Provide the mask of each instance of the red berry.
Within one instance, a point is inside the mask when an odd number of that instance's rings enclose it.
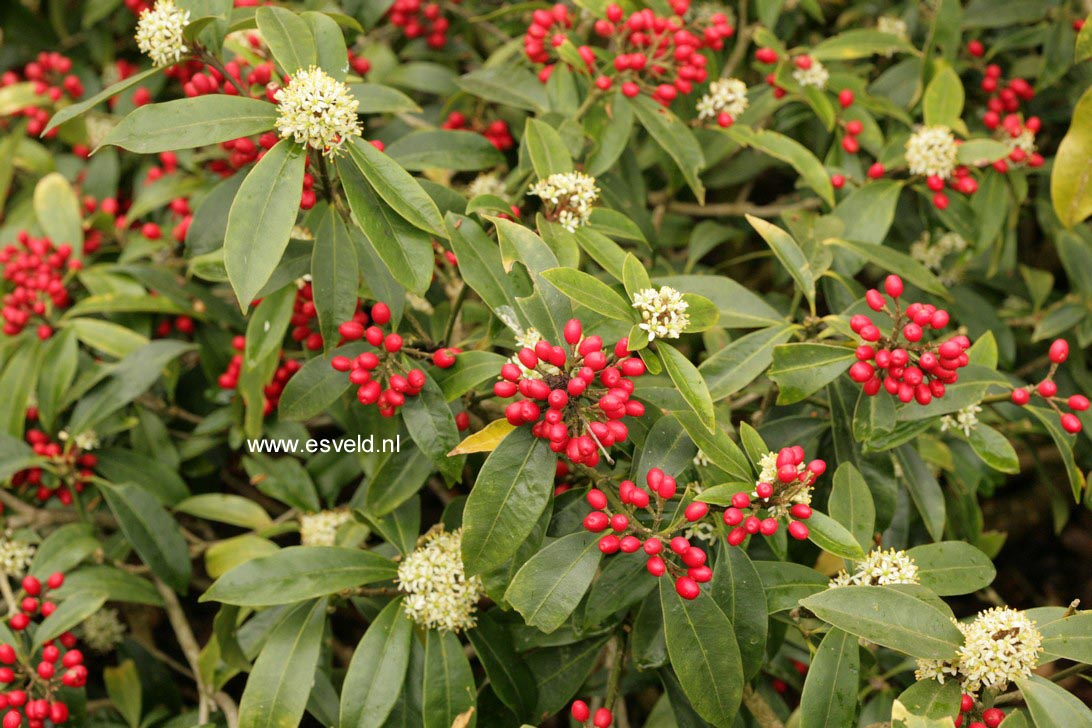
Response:
[[[1045,380],[1038,385],[1037,390],[1040,395],[1047,398],[1052,397],[1057,393],[1057,384],[1052,380]]]
[[[867,176],[872,179],[879,179],[885,174],[885,168],[883,164],[877,162],[872,164],[867,171]]]
[[[700,588],[697,582],[689,577],[679,577],[675,583],[675,587],[678,594],[685,599],[691,600],[697,598],[700,593]]]
[[[609,728],[613,720],[612,712],[606,708],[600,708],[594,713],[593,724],[594,728]]]
[[[831,182],[832,186],[836,189],[842,189],[844,186],[846,181],[844,176],[840,174],[835,174],[831,176]]]
[[[1089,399],[1082,395],[1077,394],[1071,396],[1067,401],[1068,406],[1075,411],[1082,412],[1088,410],[1090,405]]]
[[[977,40],[971,40],[967,45],[967,50],[970,55],[974,57],[983,57],[985,50],[983,44]]]
[[[809,530],[807,526],[799,521],[794,521],[788,525],[788,533],[794,538],[798,540],[804,540],[808,538]]]
[[[1003,711],[997,708],[989,708],[983,712],[982,719],[988,728],[997,728],[1002,722],[1006,716]]]
[[[1056,339],[1051,345],[1049,351],[1049,357],[1051,361],[1056,364],[1060,364],[1065,362],[1069,353],[1069,347],[1068,342],[1064,339]]]
[[[386,325],[391,319],[391,311],[387,304],[378,301],[371,309],[371,317],[374,322],[379,325]]]
[[[1076,434],[1082,430],[1082,424],[1075,414],[1067,413],[1062,415],[1060,419],[1063,429],[1070,434]]]
[[[582,723],[588,720],[590,716],[590,708],[583,700],[577,700],[573,702],[570,713],[574,719]]]
[[[838,99],[842,108],[847,108],[853,104],[854,100],[854,94],[852,90],[848,89],[844,89],[839,92]]]
[[[960,711],[964,713],[969,712],[973,709],[975,701],[972,695],[967,694],[963,694],[961,698]]]

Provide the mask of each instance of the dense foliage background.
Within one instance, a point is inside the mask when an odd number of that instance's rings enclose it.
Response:
[[[2,726],[561,726],[973,726],[1091,726],[1092,600],[1087,346],[1092,343],[1091,94],[1092,28],[1085,3],[1044,0],[608,2],[123,0],[11,0],[0,7],[0,258],[4,293],[0,342],[1,569],[0,684]]]

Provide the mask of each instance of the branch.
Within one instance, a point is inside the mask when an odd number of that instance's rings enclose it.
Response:
[[[765,205],[758,205],[748,202],[736,202],[714,203],[704,205],[688,202],[668,202],[668,209],[673,212],[699,217],[724,217],[750,215],[762,218],[771,218],[776,217],[786,212],[817,209],[823,204],[818,198],[808,198],[790,202],[777,202]]]
[[[743,697],[743,703],[761,728],[786,728],[763,697],[749,686],[744,688]]]
[[[164,607],[177,640],[190,666],[198,690],[199,700],[198,720],[200,724],[208,723],[211,700],[211,691],[203,682],[200,670],[200,648],[174,591],[159,579],[155,578],[154,583],[164,601]]]

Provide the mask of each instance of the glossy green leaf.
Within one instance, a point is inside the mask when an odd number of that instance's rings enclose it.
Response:
[[[555,268],[542,273],[543,277],[574,302],[615,320],[633,322],[637,317],[636,312],[628,301],[602,281],[588,274],[573,268]]]
[[[100,489],[123,534],[144,563],[150,568],[152,572],[179,593],[185,593],[188,589],[192,568],[187,544],[178,525],[154,496],[133,484],[110,485],[99,483]]]
[[[572,159],[562,137],[555,128],[535,118],[528,117],[525,128],[523,142],[526,146],[536,176],[541,180],[555,174],[571,172],[573,168]]]
[[[697,367],[677,349],[661,341],[657,345],[656,349],[662,360],[664,369],[686,402],[709,432],[713,433],[716,425],[712,399],[705,381]]]
[[[348,148],[350,157],[377,194],[406,221],[417,228],[438,237],[446,237],[443,220],[435,203],[416,180],[388,155],[362,140],[354,139]]]
[[[809,261],[797,242],[784,230],[760,218],[746,214],[746,219],[765,241],[796,283],[812,308],[815,309],[815,278]]]
[[[1025,678],[1016,680],[1016,684],[1022,693],[1036,728],[1054,728],[1062,726],[1066,728],[1089,728],[1092,724],[1092,710],[1077,697],[1058,685],[1038,675],[1032,675]]]
[[[423,683],[423,728],[450,728],[457,724],[456,719],[463,713],[474,708],[476,704],[476,686],[470,664],[457,637],[449,631],[429,630],[425,637],[425,667]]]
[[[873,541],[876,513],[872,494],[862,475],[852,463],[845,462],[840,465],[835,473],[828,503],[828,510],[831,517],[850,531],[862,549],[869,549]]]
[[[598,550],[599,534],[582,531],[559,538],[546,546],[523,565],[515,575],[505,593],[505,600],[522,615],[526,623],[548,633],[557,630],[571,614],[583,597],[595,575],[602,553]]]
[[[860,649],[857,636],[836,628],[829,631],[822,641],[809,667],[801,696],[800,715],[800,728],[836,728],[852,725],[858,708],[857,691],[860,678]]]
[[[223,94],[213,94],[175,100],[138,107],[113,128],[102,142],[102,146],[113,145],[142,155],[211,145],[271,130],[277,117],[277,107],[266,101]],[[302,180],[296,193],[302,188]]]
[[[411,643],[413,639],[413,622],[404,615],[402,598],[396,598],[389,603],[372,622],[356,647],[342,686],[340,708],[341,725],[374,728],[382,727],[403,689],[403,682],[410,659]]]
[[[285,8],[264,6],[258,8],[255,14],[258,29],[276,61],[285,73],[292,74],[300,70],[305,70],[317,64],[319,59],[314,36],[307,22],[297,14]]]
[[[907,555],[913,559],[918,568],[920,583],[940,596],[968,594],[987,587],[993,582],[996,571],[989,557],[977,548],[967,543],[956,541],[945,541],[936,543],[920,545],[908,550]]]
[[[779,386],[778,404],[791,404],[805,399],[847,371],[851,363],[856,360],[854,350],[848,347],[814,343],[791,343],[774,346],[772,365],[767,375]]]
[[[705,188],[698,175],[705,165],[705,159],[700,145],[689,128],[670,111],[662,107],[648,96],[640,95],[630,101],[638,120],[656,142],[675,162],[691,190],[700,203],[704,203],[705,195]]]

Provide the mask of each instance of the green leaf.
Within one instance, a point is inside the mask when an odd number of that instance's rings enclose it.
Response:
[[[922,518],[927,530],[934,540],[938,541],[942,538],[946,515],[944,495],[936,478],[916,450],[910,445],[904,445],[895,450],[894,455],[901,469],[902,478],[916,507]]]
[[[532,117],[527,118],[523,142],[526,146],[536,176],[540,179],[544,179],[554,174],[571,172],[573,168],[572,158],[561,136],[555,128]]]
[[[260,607],[292,603],[333,594],[343,590],[394,578],[397,572],[395,565],[388,559],[371,552],[334,546],[292,546],[247,562],[231,570],[215,581],[201,597],[199,601],[215,601],[243,606]]]
[[[982,166],[1007,157],[1011,150],[1010,146],[992,139],[968,139],[958,146],[957,160],[960,164],[978,166]]]
[[[772,363],[774,347],[785,342],[793,335],[795,327],[791,325],[776,325],[747,334],[735,340],[710,356],[698,367],[709,388],[712,399],[718,401],[735,394],[764,373]]]
[[[638,258],[631,253],[626,253],[623,265],[623,281],[625,290],[631,299],[639,292],[648,289],[653,288],[651,280],[645,267]]]
[[[178,525],[155,497],[140,487],[130,484],[114,485],[100,482],[99,487],[123,534],[144,563],[161,579],[176,591],[183,594],[187,591],[192,569],[188,547]]]
[[[74,189],[61,174],[54,172],[43,177],[35,187],[33,200],[36,216],[44,234],[56,245],[66,244],[72,247],[76,258],[82,257],[83,238],[82,223],[82,211]]]
[[[674,413],[658,418],[650,429],[636,461],[632,468],[635,480],[642,480],[649,470],[656,466],[668,473],[680,473],[692,464],[696,449],[689,435]],[[704,426],[695,415],[690,415],[693,425],[705,432]]]
[[[815,308],[815,278],[809,262],[803,251],[794,239],[784,230],[760,218],[750,215],[745,215],[747,220],[766,242],[793,279],[809,303],[813,312]]]
[[[163,606],[163,599],[157,590],[147,579],[111,566],[84,566],[79,569],[66,575],[64,585],[50,595],[58,599],[66,599],[71,595],[90,592],[102,592],[106,594],[109,601],[142,604],[157,607]],[[48,564],[41,572],[36,574],[39,578],[44,579],[55,570]]]
[[[1043,0],[972,0],[965,8],[963,22],[964,28],[993,28],[1034,22],[1044,18],[1051,6]]]
[[[190,497],[174,506],[176,511],[205,519],[237,526],[253,530],[259,530],[272,524],[272,520],[263,508],[256,502],[239,495],[220,493],[207,493]]]
[[[829,578],[809,567],[789,562],[767,561],[755,561],[754,565],[762,582],[770,613],[794,609],[802,599],[828,588]]]
[[[905,253],[880,245],[875,245],[834,238],[824,241],[829,245],[833,245],[851,251],[883,269],[899,275],[908,282],[929,293],[950,300],[951,294],[941,281],[925,266]]]
[[[94,535],[94,529],[90,524],[80,523],[71,523],[60,527],[48,536],[37,548],[28,573],[43,580],[55,572],[69,572],[77,565],[103,546]]]
[[[338,23],[325,13],[308,11],[300,15],[309,28],[316,47],[317,65],[335,80],[344,83],[347,73],[347,51],[344,34]],[[293,39],[294,41],[306,43],[305,39]],[[263,36],[267,42],[269,37]]]
[[[782,161],[790,165],[829,207],[835,206],[834,191],[828,174],[821,161],[804,145],[792,138],[771,130],[756,130],[746,126],[741,125],[729,127],[726,131],[727,135],[738,144],[752,148],[763,154]]]
[[[106,690],[112,704],[131,728],[139,728],[142,709],[142,694],[140,677],[135,664],[132,659],[126,659],[115,667],[107,667],[103,669],[103,676]]]
[[[702,590],[695,600],[685,600],[675,591],[671,578],[660,578],[659,586],[664,632],[668,653],[683,690],[697,714],[719,728],[728,728],[733,725],[742,698],[743,686],[742,663],[732,624],[707,591]]]
[[[1074,437],[1066,433],[1060,426],[1058,416],[1052,411],[1041,407],[1027,406],[1023,409],[1036,418],[1051,437],[1064,464],[1075,502],[1080,502],[1082,492],[1086,485],[1085,477],[1076,463],[1073,450]]]
[[[1051,171],[1051,197],[1055,213],[1065,227],[1071,228],[1092,214],[1092,170],[1086,162],[1092,154],[1092,88],[1085,91],[1074,108],[1069,128],[1059,145]]]
[[[373,517],[383,516],[393,511],[417,493],[433,471],[434,467],[431,461],[414,448],[404,448],[386,456],[372,474],[368,481],[368,486],[364,504],[366,512]]]
[[[1082,611],[1047,622],[1040,621],[1038,627],[1041,634],[1045,662],[1047,658],[1053,659],[1064,658],[1087,664],[1092,664],[1092,611]]]
[[[431,239],[430,235],[407,222],[378,196],[359,170],[344,160],[338,160],[337,167],[344,184],[346,195],[354,218],[395,280],[412,292],[420,295],[426,291],[432,279],[434,265]]]
[[[1019,458],[1014,448],[1007,438],[993,427],[980,423],[972,430],[968,439],[971,446],[979,457],[990,467],[1001,472],[1015,474],[1020,472]]]
[[[828,506],[830,516],[850,531],[862,549],[869,549],[873,541],[875,526],[875,507],[871,492],[862,475],[852,463],[844,462],[838,468],[834,475]]]
[[[74,598],[65,599],[49,616],[44,619],[35,631],[31,651],[33,653],[46,642],[55,639],[65,632],[70,631],[90,616],[101,609],[107,600],[107,595],[102,592],[93,591],[80,594]]]
[[[684,355],[676,349],[662,341],[658,341],[656,349],[661,358],[666,372],[684,399],[710,433],[714,432],[716,425],[712,399],[706,383],[697,367]]]
[[[1092,724],[1092,710],[1078,698],[1063,688],[1038,675],[1032,675],[1015,681],[1027,704],[1036,728],[1089,728]]]
[[[813,511],[812,515],[807,522],[810,540],[825,551],[843,558],[858,561],[863,560],[865,555],[860,544],[852,533],[836,520],[818,511]]]
[[[813,47],[809,53],[810,57],[823,61],[850,60],[868,57],[877,54],[890,54],[894,52],[915,53],[915,48],[906,40],[898,36],[871,29],[853,29],[825,39]]]
[[[331,206],[323,217],[316,232],[311,261],[312,296],[324,344],[328,350],[339,341],[338,327],[343,322],[351,319],[356,309],[359,278],[359,271],[356,248],[339,213]]]
[[[351,343],[310,359],[301,368],[287,383],[281,395],[278,407],[278,417],[283,420],[302,421],[320,414],[352,386],[345,373],[334,370],[331,365],[332,357],[339,356],[354,357],[365,350],[364,343]]]
[[[963,640],[962,634],[950,620],[950,616],[935,606],[904,591],[884,586],[848,586],[829,589],[801,600],[801,605],[834,626],[875,643],[921,659],[952,659]]]
[[[484,68],[466,74],[456,79],[455,83],[464,91],[480,98],[507,106],[534,112],[546,111],[548,100],[543,84],[531,73],[521,66],[505,65],[496,67]]]
[[[474,171],[492,168],[503,163],[504,157],[483,135],[467,131],[439,130],[418,130],[404,136],[387,146],[386,153],[396,162],[407,170],[416,171],[432,168],[460,171]]]
[[[359,103],[359,112],[365,114],[377,114],[407,112],[421,112],[420,107],[410,97],[398,90],[384,85],[373,83],[360,83],[356,84],[349,84],[350,91]]]
[[[902,190],[902,183],[892,180],[876,180],[853,191],[840,201],[834,211],[835,216],[844,223],[842,238],[879,245],[883,243],[892,224],[897,203]]]
[[[800,728],[837,728],[854,724],[858,702],[857,691],[860,678],[860,649],[857,636],[836,628],[829,631],[822,641],[810,665],[801,695],[800,716]]]
[[[450,728],[457,724],[457,716],[476,707],[476,689],[473,672],[459,639],[449,631],[427,630],[425,637],[425,667],[422,692],[424,697],[423,710],[424,723],[422,728]]]
[[[108,133],[101,146],[112,145],[142,154],[150,154],[217,144],[242,137],[260,134],[273,128],[277,115],[277,106],[265,101],[223,94],[212,94],[146,105],[136,108]],[[302,179],[296,193],[302,189]]]
[[[681,423],[690,437],[712,464],[741,481],[751,481],[753,477],[752,470],[746,455],[724,430],[718,427],[710,432],[695,413],[682,411],[672,415]]]
[[[42,353],[43,361],[50,363],[40,373],[37,388],[39,419],[47,430],[52,430],[54,422],[64,404],[65,398],[75,378],[79,363],[79,348],[76,332],[68,327],[57,332],[45,346]]]
[[[476,628],[468,631],[467,636],[486,672],[490,685],[498,698],[519,716],[526,716],[532,713],[537,701],[537,690],[535,680],[523,659],[516,654],[514,642],[510,633],[498,619],[501,610],[493,609],[480,615]]]
[[[980,550],[970,544],[958,541],[944,541],[936,543],[920,545],[908,550],[907,554],[918,566],[920,583],[940,596],[969,594],[989,586],[993,581],[996,571],[989,557]]]
[[[602,553],[598,550],[599,535],[582,530],[557,539],[538,552],[519,569],[505,592],[505,600],[522,615],[527,624],[547,633],[554,632],[566,621],[583,597],[595,575]]]
[[[705,164],[705,159],[701,147],[691,130],[671,112],[654,101],[651,97],[640,95],[629,102],[635,111],[638,120],[656,142],[675,162],[699,203],[704,204],[705,188],[698,176]]]
[[[436,204],[416,180],[388,155],[362,140],[355,138],[348,148],[350,157],[378,195],[405,220],[415,227],[440,238],[446,238],[444,223]]]
[[[454,483],[461,479],[465,458],[461,456],[449,457],[449,452],[457,446],[461,439],[452,414],[443,393],[433,379],[426,374],[425,384],[418,396],[408,398],[402,410],[403,419],[412,438],[421,450],[444,476],[447,483]]]
[[[759,575],[744,549],[731,547],[721,542],[718,546],[718,551],[712,579],[709,584],[710,594],[732,624],[740,652],[744,676],[751,680],[759,671],[764,661],[767,641],[768,621],[767,604]]]
[[[933,719],[950,718],[959,713],[962,693],[958,681],[950,680],[942,684],[934,680],[922,680],[914,683],[897,698],[913,715]]]
[[[288,244],[298,214],[300,192],[302,188],[306,156],[299,147],[289,140],[282,140],[269,150],[247,175],[239,189],[231,206],[224,241],[224,261],[229,279],[242,309],[246,310],[273,274]]]
[[[314,671],[320,655],[326,622],[326,600],[321,599],[296,606],[284,616],[270,634],[255,662],[240,700],[238,722],[239,728],[292,728],[301,724],[314,680]]]
[[[258,8],[255,14],[258,29],[275,59],[286,74],[293,74],[300,70],[305,70],[318,63],[318,55],[315,43],[315,39],[307,22],[294,12],[284,8],[264,6]]]
[[[458,354],[454,366],[434,372],[434,376],[447,402],[453,402],[463,395],[481,385],[494,379],[507,358],[493,352],[481,351],[469,351]]]
[[[514,309],[516,305],[509,292],[507,284],[507,276],[500,255],[498,246],[489,238],[478,224],[469,218],[451,213],[447,213],[446,220],[452,246],[458,260],[459,271],[465,281],[482,299],[489,308],[496,312],[507,306]]]
[[[963,123],[961,119],[965,95],[962,82],[955,70],[945,62],[937,60],[939,67],[924,91],[922,103],[925,125],[940,125],[959,130]]]
[[[362,728],[378,728],[383,725],[404,688],[403,683],[408,667],[413,636],[413,622],[403,614],[402,597],[391,601],[373,621],[356,647],[342,686],[340,709],[340,725]]]
[[[778,404],[791,404],[805,399],[844,373],[856,358],[853,349],[842,346],[812,343],[790,343],[776,346],[773,351],[773,362],[767,376],[779,385]]]
[[[513,555],[530,532],[549,501],[552,493],[556,458],[543,440],[533,436],[527,427],[511,431],[488,457],[479,472],[477,480],[466,502],[463,518],[462,554],[467,574],[479,574],[500,566]]]
[[[543,277],[574,302],[612,319],[631,323],[637,319],[636,312],[628,301],[606,284],[595,277],[574,268],[563,268],[559,267],[542,272]]]
[[[100,92],[77,103],[71,104],[57,111],[51,118],[42,132],[43,137],[53,129],[82,114],[110,98],[119,94],[140,83],[162,70],[156,66],[144,70],[109,86]]]

